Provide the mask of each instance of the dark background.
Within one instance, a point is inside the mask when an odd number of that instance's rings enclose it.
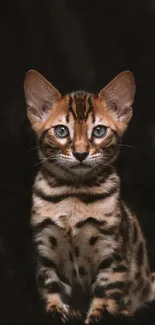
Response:
[[[0,325],[35,324],[52,324],[43,314],[35,288],[34,265],[31,243],[31,234],[29,226],[29,215],[31,200],[31,189],[36,170],[37,157],[35,149],[29,150],[35,146],[35,140],[26,116],[23,88],[23,81],[25,73],[30,69],[36,69],[48,79],[63,93],[74,90],[81,89],[97,92],[122,70],[129,69],[134,73],[137,85],[137,91],[132,121],[124,138],[124,144],[134,147],[122,147],[120,158],[118,162],[118,171],[122,180],[122,194],[132,208],[137,213],[147,240],[148,250],[151,267],[155,272],[155,116],[154,98],[155,88],[155,53],[153,53],[153,42],[155,22],[155,6],[148,0],[97,0],[93,1],[89,0],[25,0],[4,1],[0,11],[0,321]],[[155,324],[155,303],[152,304],[139,312],[133,320],[107,319],[104,324]]]

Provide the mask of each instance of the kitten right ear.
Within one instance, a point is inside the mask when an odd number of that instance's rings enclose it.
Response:
[[[109,113],[110,113],[113,119],[117,124],[118,129],[120,129],[120,132],[123,134],[132,116],[132,105],[134,101],[135,93],[136,89],[135,80],[133,75],[132,72],[128,71],[123,71],[118,75],[100,91],[99,96],[99,97],[107,103]]]
[[[34,70],[29,70],[26,74],[24,82],[24,89],[26,102],[28,107],[27,109],[28,117],[32,125],[32,126],[37,123],[40,122],[45,122],[47,119],[49,115],[49,111],[50,111],[54,102],[58,100],[61,96],[61,95],[58,90],[41,75],[41,74]]]

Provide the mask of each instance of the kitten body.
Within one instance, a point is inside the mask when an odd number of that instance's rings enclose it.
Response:
[[[132,314],[147,301],[154,298],[152,275],[149,268],[145,241],[136,216],[130,211],[121,199],[120,192],[120,180],[113,165],[119,153],[120,140],[132,115],[131,106],[134,100],[135,86],[133,75],[129,72],[121,73],[96,96],[85,92],[77,92],[61,97],[60,93],[39,74],[34,71],[29,71],[25,79],[25,94],[28,107],[28,116],[38,139],[41,167],[36,177],[33,189],[33,202],[31,219],[37,258],[37,281],[39,292],[45,303],[45,309],[51,313],[58,313],[63,321],[76,314],[74,310],[78,310],[84,315],[86,324],[104,317],[104,310],[113,313]],[[87,302],[88,306],[84,306],[83,299]]]

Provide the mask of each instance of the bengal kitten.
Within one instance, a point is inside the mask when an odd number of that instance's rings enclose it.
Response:
[[[85,325],[105,317],[103,312],[132,314],[147,301],[153,299],[154,295],[152,276],[149,267],[145,241],[136,216],[129,210],[120,197],[120,180],[114,168],[114,163],[119,153],[121,139],[132,115],[132,106],[135,94],[135,82],[132,72],[126,71],[121,73],[96,95],[82,91],[75,92],[62,96],[57,89],[36,71],[31,70],[26,74],[24,86],[29,119],[37,137],[41,168],[36,177],[33,189],[33,203],[31,219],[37,256],[37,285],[41,296],[45,303],[46,310],[52,314],[58,314],[64,322],[73,315],[74,299],[79,292],[83,298],[87,293],[89,304],[88,312],[85,316]],[[81,298],[77,302],[80,307]]]

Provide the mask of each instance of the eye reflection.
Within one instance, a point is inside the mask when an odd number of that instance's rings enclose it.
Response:
[[[102,125],[99,125],[94,128],[92,133],[93,137],[98,138],[104,137],[106,133],[107,128],[106,127]]]
[[[54,132],[55,130],[55,135],[60,138],[65,138],[69,136],[69,131],[67,127],[63,125],[57,125],[56,127],[55,125]]]

